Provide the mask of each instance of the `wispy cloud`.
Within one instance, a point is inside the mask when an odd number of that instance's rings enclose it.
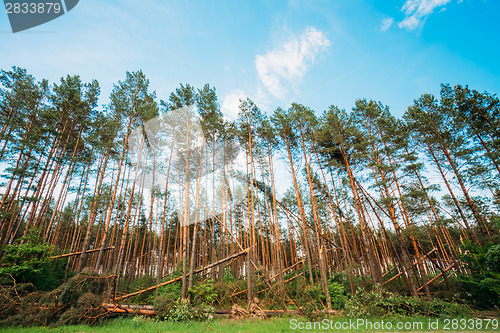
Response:
[[[384,32],[389,29],[392,25],[394,21],[395,20],[391,17],[392,18],[387,18],[383,20],[382,20],[380,28],[381,31]]]
[[[298,83],[305,74],[311,65],[315,63],[318,55],[329,47],[331,43],[323,33],[313,27],[308,27],[301,35],[292,37],[289,41],[263,55],[257,55],[255,59],[256,69],[260,80],[267,91],[276,98],[282,100],[286,98],[290,87]]]
[[[432,14],[437,7],[443,7],[452,0],[407,0],[404,4],[401,10],[405,13],[405,18],[397,25],[401,28],[408,30],[414,30],[426,20],[428,16]]]
[[[240,100],[244,100],[249,96],[241,90],[233,90],[223,97],[221,108],[221,111],[228,120],[233,120],[237,119],[239,111]]]

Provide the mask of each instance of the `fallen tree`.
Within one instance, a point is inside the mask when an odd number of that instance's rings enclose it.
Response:
[[[119,297],[113,298],[113,303],[117,303],[115,302],[121,300],[131,297],[136,296],[149,291],[154,290],[162,286],[165,286],[174,282],[182,280],[182,276],[173,279],[153,286],[152,286],[136,292],[124,295]],[[249,247],[237,253],[220,260],[197,270],[193,271],[193,275],[204,271],[221,264],[225,262],[229,261],[247,253],[253,247]],[[191,274],[187,273],[186,277]]]
[[[13,279],[13,286],[0,286],[0,297],[4,300],[0,304],[0,326],[30,326],[34,325],[47,326],[53,326],[73,324],[85,324],[92,325],[106,318],[113,313],[103,306],[103,301],[109,297],[116,275],[102,276],[90,270],[84,270],[54,290],[47,292],[39,291],[30,283],[17,284]]]
[[[244,318],[251,317],[253,312],[256,316],[262,318],[270,316],[299,315],[303,314],[301,310],[265,310],[251,306],[249,311],[235,304],[231,309],[214,309],[214,313],[220,315],[227,315],[231,318]],[[108,312],[113,313],[126,315],[127,314],[137,314],[149,316],[155,316],[156,312],[153,305],[129,305],[121,304],[103,303],[102,305]],[[336,310],[324,310],[320,312],[325,314],[336,315],[340,314],[340,311]],[[253,302],[258,305],[258,302]]]
[[[101,248],[91,250],[83,251],[76,252],[58,255],[50,257],[52,259],[64,258],[66,257],[75,256],[83,254],[86,254],[103,250],[104,251],[110,250],[116,248],[113,246],[109,247]]]

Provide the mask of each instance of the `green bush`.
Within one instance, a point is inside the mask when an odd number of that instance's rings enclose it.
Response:
[[[181,294],[182,292],[180,283],[172,283],[158,288],[156,295],[153,296],[152,300],[158,319],[163,320],[175,321],[190,320],[203,320],[213,318],[214,310],[212,306],[217,299],[218,295],[216,287],[212,279],[207,279],[206,281],[198,283],[194,283],[194,285],[189,291],[189,295],[193,300],[193,304],[188,300],[181,300]],[[180,271],[175,271],[161,281],[168,281],[180,276]]]
[[[332,307],[335,309],[340,310],[344,307],[347,300],[345,293],[344,285],[340,283],[336,282],[330,282],[328,285],[331,297]]]
[[[292,294],[295,300],[300,307],[306,317],[310,320],[315,321],[319,319],[320,315],[320,311],[323,307],[322,303],[325,304],[325,298],[324,294],[320,285],[318,284],[311,285],[305,277],[301,276],[295,279],[296,283],[292,288],[293,294]]]
[[[178,322],[188,320],[210,320],[214,318],[214,308],[203,303],[198,305],[194,306],[188,300],[184,300],[180,299],[174,302],[167,301],[169,302],[161,303],[162,299],[162,297],[155,298],[155,306],[156,314],[158,319],[163,320]]]
[[[175,282],[157,288],[155,294],[150,297],[154,300],[157,296],[161,296],[175,301],[181,297],[181,285],[179,282]],[[171,274],[165,277],[161,281],[161,283],[169,281],[181,276],[183,274],[177,270]]]
[[[178,300],[181,296],[181,284],[177,282],[177,283],[174,282],[157,288],[155,292],[150,295],[150,300],[153,304],[158,318],[164,319],[168,314]],[[179,271],[175,271],[170,275],[166,276],[161,282],[169,281],[182,275]]]
[[[0,268],[0,284],[12,284],[14,278],[17,283],[31,283],[39,290],[46,291],[54,289],[64,281],[67,259],[51,259],[50,257],[55,255],[55,251],[53,247],[38,238],[39,229],[32,229],[26,236],[21,238],[16,244],[10,244],[5,246],[5,254],[2,260],[3,265]]]
[[[145,276],[140,276],[134,279],[127,289],[123,289],[124,286],[121,286],[121,290],[126,290],[128,294],[128,292],[135,292],[140,291],[152,286],[156,285],[156,281],[155,277],[148,275],[143,275]],[[149,304],[154,296],[156,291],[151,290],[129,298],[128,301],[134,304]],[[125,279],[121,279],[125,284]]]
[[[474,305],[481,308],[491,308],[500,306],[500,244],[493,245],[492,243],[488,243],[481,246],[477,244],[468,243],[463,246],[464,254],[461,256],[466,268],[470,271],[470,275],[460,275],[459,280],[463,291],[462,296],[465,300]]]
[[[355,295],[350,298],[346,303],[343,312],[347,317],[362,317],[367,318],[374,317],[378,317],[382,318],[387,317],[417,316],[460,316],[465,317],[470,315],[469,309],[463,305],[438,299],[434,299],[431,301],[408,296],[402,296],[385,290],[379,286],[368,292],[359,288]]]
[[[189,293],[192,298],[194,303],[197,304],[213,305],[217,299],[218,295],[216,288],[212,279],[208,279],[201,283],[196,283],[189,291]]]
[[[231,297],[234,294],[246,289],[247,281],[244,279],[236,279],[229,274],[226,276],[225,274],[223,282],[216,282],[214,286],[218,292],[218,305],[223,308],[231,308],[232,304],[237,303],[246,304],[247,298],[246,300],[247,295],[246,292],[238,294],[238,295]]]

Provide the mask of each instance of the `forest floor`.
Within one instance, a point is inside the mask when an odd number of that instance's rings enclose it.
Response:
[[[24,328],[16,327],[0,328],[1,332],[25,333],[32,332],[58,332],[62,333],[79,332],[129,332],[133,333],[148,332],[233,332],[246,333],[271,332],[275,333],[282,332],[430,332],[434,333],[443,332],[482,332],[486,331],[499,332],[498,317],[492,320],[482,319],[466,319],[469,326],[464,328],[453,326],[455,324],[460,325],[461,318],[450,319],[438,318],[407,318],[383,319],[351,319],[339,316],[327,318],[315,323],[303,317],[276,317],[262,320],[256,319],[215,319],[210,321],[200,322],[195,321],[175,322],[158,321],[153,319],[138,316],[133,318],[118,318],[107,321],[100,326],[89,327],[85,325],[67,326],[62,326],[54,328],[37,326]],[[371,322],[371,329],[367,321]],[[495,319],[497,324],[493,325]],[[387,329],[390,324],[391,328]]]

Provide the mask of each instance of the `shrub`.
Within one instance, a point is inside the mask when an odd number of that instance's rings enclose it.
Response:
[[[136,278],[133,280],[129,287],[130,292],[134,292],[138,291],[143,290],[156,284],[156,279],[152,276],[148,275],[144,275]],[[129,298],[129,302],[131,302],[134,304],[148,304],[154,296],[155,291],[151,290],[135,296]]]
[[[246,290],[247,283],[245,279],[236,279],[228,274],[227,279],[225,274],[223,282],[215,282],[215,288],[217,289],[219,298],[217,303],[222,307],[231,307],[235,303],[246,303],[246,292],[235,295],[237,296],[229,297],[243,290]]]
[[[155,309],[157,314],[157,318],[161,320],[165,320],[177,322],[188,320],[210,320],[214,318],[214,309],[206,304],[200,304],[194,307],[188,300],[184,300],[180,299],[172,303],[170,302],[161,304],[161,298],[156,298]]]
[[[157,288],[155,293],[150,296],[150,300],[151,300],[155,308],[156,313],[158,318],[163,319],[167,316],[170,311],[181,296],[181,292],[182,292],[180,283],[170,283],[170,284]],[[171,274],[162,279],[162,282],[166,282],[182,275],[179,271],[175,271]]]
[[[311,320],[314,321],[318,320],[320,316],[320,309],[323,309],[322,302],[325,303],[325,297],[321,287],[318,283],[313,285],[307,283],[307,280],[303,277],[298,277],[296,280],[295,299],[297,303],[301,306],[301,309],[306,317]]]
[[[286,287],[280,285],[278,281],[271,284],[271,288],[267,289],[264,293],[259,294],[263,296],[262,303],[271,308],[281,308],[285,307],[286,295]]]
[[[335,309],[340,310],[344,307],[345,303],[347,300],[347,298],[345,294],[344,285],[340,283],[336,282],[330,282],[328,285],[331,297],[332,307]]]
[[[488,243],[481,246],[477,244],[466,243],[463,247],[465,253],[461,256],[466,268],[470,271],[470,275],[460,275],[459,278],[463,291],[462,296],[465,300],[474,305],[481,308],[490,308],[500,306],[500,244],[493,245],[492,243]]]
[[[54,248],[49,244],[39,240],[38,235],[39,229],[32,229],[27,235],[23,237],[15,244],[9,244],[5,246],[5,254],[2,260],[4,264],[0,269],[0,284],[12,284],[14,278],[16,283],[31,283],[39,290],[52,290],[63,282],[65,274],[67,259],[62,259],[56,260],[49,258],[55,254]]]
[[[195,283],[193,287],[188,291],[193,300],[192,304],[189,300],[184,300],[180,299],[182,290],[180,283],[172,283],[161,287],[157,289],[157,293],[152,299],[158,319],[163,320],[175,321],[190,320],[203,320],[213,318],[214,310],[212,306],[216,300],[218,295],[213,279],[209,279],[200,283]],[[162,280],[168,281],[182,275],[180,271],[176,271]]]
[[[452,316],[467,316],[471,314],[468,308],[462,305],[437,299],[430,301],[408,296],[402,296],[385,290],[380,287],[376,288],[368,292],[359,288],[355,295],[347,301],[343,311],[346,316],[351,317],[388,317],[411,316],[439,316],[443,315]]]
[[[207,279],[205,282],[195,284],[189,291],[189,293],[192,297],[194,303],[197,304],[213,305],[217,299],[218,295],[216,288],[212,279]]]

